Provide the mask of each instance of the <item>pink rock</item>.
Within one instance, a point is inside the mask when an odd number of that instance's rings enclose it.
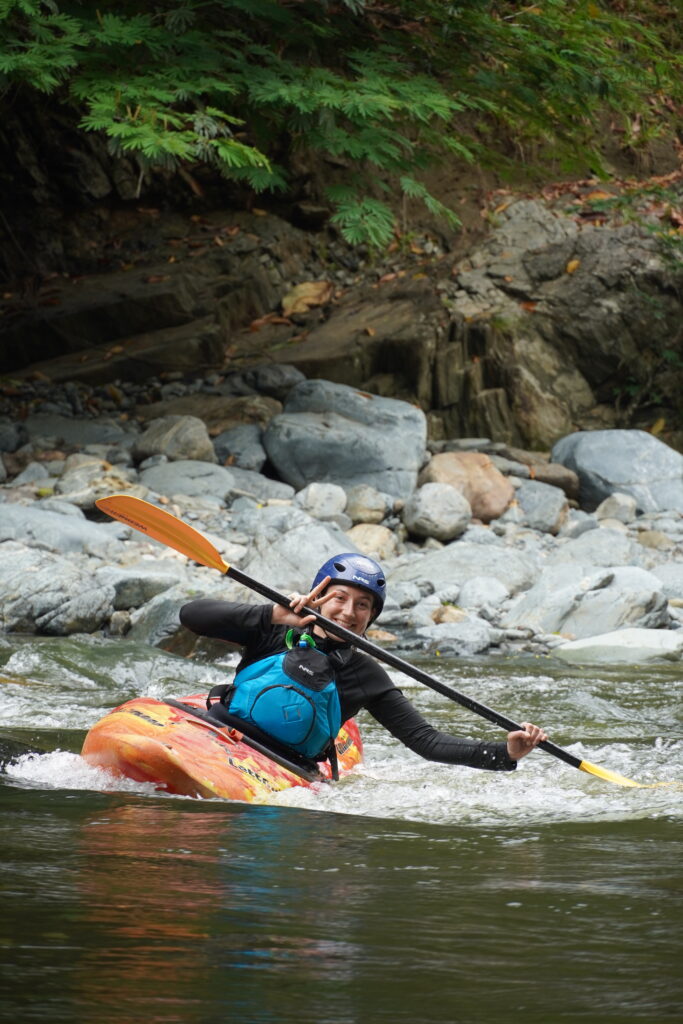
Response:
[[[485,523],[500,517],[507,508],[514,497],[514,489],[511,483],[493,464],[486,454],[475,452],[445,452],[434,456],[419,475],[418,486],[430,482],[439,482],[449,484],[463,494],[470,504],[473,516]]]

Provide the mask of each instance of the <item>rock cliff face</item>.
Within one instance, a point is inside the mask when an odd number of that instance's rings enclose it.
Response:
[[[683,333],[680,326],[683,266],[668,263],[645,225],[587,221],[568,204],[571,195],[552,201],[517,199],[495,211],[487,238],[457,263],[431,239],[417,239],[406,252],[387,254],[375,261],[321,232],[306,232],[271,214],[223,211],[196,218],[147,210],[112,227],[108,244],[122,254],[103,272],[80,277],[53,275],[37,287],[33,297],[5,292],[0,373],[23,376],[29,370],[52,379],[102,384],[214,370],[224,374],[267,363],[294,366],[306,375],[413,402],[426,413],[430,438],[485,436],[514,445],[545,450],[572,430],[662,424],[669,443],[682,448],[679,396],[683,385]]]

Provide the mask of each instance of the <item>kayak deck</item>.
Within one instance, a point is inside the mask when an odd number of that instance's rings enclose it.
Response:
[[[167,703],[153,698],[136,698],[116,708],[95,724],[86,735],[81,754],[92,765],[139,782],[152,782],[158,789],[171,793],[195,797],[215,797],[252,802],[265,802],[277,792],[297,786],[310,786],[322,783],[332,778],[329,763],[321,762],[317,773],[303,771],[294,764],[288,768],[282,758],[275,759],[262,748],[257,750],[241,732],[199,716],[196,709],[205,709],[206,694],[200,694]],[[340,776],[362,761],[362,744],[356,723],[352,720],[343,725],[336,740]]]

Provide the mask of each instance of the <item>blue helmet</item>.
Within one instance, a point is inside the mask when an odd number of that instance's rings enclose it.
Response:
[[[384,603],[386,592],[386,580],[381,566],[371,558],[357,553],[341,553],[331,558],[322,565],[316,575],[312,585],[313,590],[325,577],[329,576],[332,582],[344,583],[358,587],[371,593],[374,599],[375,609],[373,620],[381,613]]]

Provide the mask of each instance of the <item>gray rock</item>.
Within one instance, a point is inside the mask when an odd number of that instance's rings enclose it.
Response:
[[[584,533],[599,527],[599,523],[595,515],[587,513],[579,509],[570,509],[566,520],[560,529],[558,536],[570,539],[574,539],[580,536]]]
[[[672,600],[683,600],[683,562],[669,562],[652,568],[652,574],[658,578],[663,592],[667,599]]]
[[[124,491],[137,497],[146,498],[147,490],[136,485],[137,474],[134,469],[123,466],[113,467],[92,456],[83,456],[83,461],[75,464],[75,468],[65,470],[55,483],[54,494],[84,509],[93,509],[98,498]],[[68,465],[73,456],[67,461]]]
[[[299,489],[314,481],[337,483],[346,490],[365,482],[396,497],[406,497],[414,490],[424,455],[426,442],[426,419],[422,411],[409,403],[367,394],[350,387],[325,381],[303,381],[289,393],[283,414],[273,417],[264,434],[264,446],[280,477]]]
[[[472,517],[471,507],[464,495],[449,484],[433,482],[422,485],[406,500],[402,513],[403,521],[410,535],[421,538],[432,537],[444,542],[451,541],[460,536],[466,529]]]
[[[140,474],[140,481],[144,486],[157,493],[169,497],[179,494],[202,497],[210,495],[223,501],[232,493],[236,485],[235,477],[231,471],[224,467],[197,460],[180,460],[173,462],[169,462],[143,470]]]
[[[28,417],[24,422],[25,431],[31,437],[53,438],[64,443],[82,446],[92,443],[131,445],[137,435],[129,428],[125,428],[111,419],[80,419],[49,413],[39,413]]]
[[[263,394],[268,395],[282,402],[285,401],[292,388],[306,379],[304,374],[295,366],[288,364],[267,363],[247,370],[241,375],[246,384],[257,392]]]
[[[171,647],[173,639],[182,629],[179,619],[180,608],[186,603],[199,597],[214,597],[228,601],[250,601],[249,596],[245,596],[244,588],[240,587],[232,581],[216,574],[205,575],[200,587],[188,582],[179,583],[157,595],[141,607],[131,613],[128,639],[154,646]]]
[[[586,566],[614,566],[639,565],[641,558],[639,547],[628,535],[617,530],[605,527],[583,533],[578,537],[568,540],[560,545],[548,556],[547,562],[550,566],[566,562],[573,562]]]
[[[171,415],[154,420],[148,427],[135,441],[132,451],[134,458],[143,460],[155,455],[165,455],[170,461],[193,460],[215,463],[217,459],[213,444],[203,421],[195,416]]]
[[[329,520],[344,512],[347,500],[346,493],[343,488],[335,484],[327,483],[311,483],[297,493],[294,498],[294,504],[316,519],[323,520]]]
[[[0,546],[0,625],[9,632],[36,633],[50,635],[67,635],[78,632],[92,632],[108,620],[113,611],[114,588],[96,583],[87,564],[75,565],[73,557],[69,559],[27,548],[20,544],[9,542]]]
[[[480,611],[485,610],[487,620],[495,609],[496,610],[510,597],[509,589],[498,579],[488,576],[478,576],[465,581],[460,591],[458,602],[461,607],[468,609]]]
[[[568,515],[569,507],[565,492],[561,489],[535,480],[525,480],[517,490],[515,496],[517,503],[523,514],[523,523],[532,529],[556,535],[564,524]]]
[[[115,610],[126,610],[139,607],[161,593],[179,583],[179,577],[185,573],[177,567],[164,569],[147,565],[138,565],[123,568],[105,566],[95,572],[95,579],[104,586],[113,587],[115,596],[113,602]]]
[[[16,476],[12,482],[12,486],[19,486],[26,483],[37,483],[50,479],[50,473],[42,463],[38,462],[32,461]]]
[[[4,419],[0,421],[0,452],[14,452],[28,442],[28,433],[21,423]]]
[[[576,471],[580,480],[581,507],[591,510],[616,491],[630,495],[636,500],[638,508],[643,511],[676,510],[683,513],[683,455],[673,450],[649,433],[639,430],[598,430],[587,432],[579,432],[566,436],[556,443],[552,451],[552,459]]]
[[[253,510],[250,514],[243,514],[233,524],[239,529],[248,530],[252,537],[252,544],[243,567],[245,572],[287,594],[295,590],[307,592],[315,575],[322,564],[335,554],[358,550],[348,536],[334,524],[318,521],[296,507],[275,505]]]
[[[680,661],[683,656],[683,630],[675,632],[634,627],[569,642],[555,649],[553,654],[561,660],[573,664],[623,664],[630,665],[664,661]]]
[[[225,464],[227,459],[231,459],[231,465],[247,470],[259,472],[267,460],[266,452],[261,442],[262,432],[261,427],[257,424],[242,424],[224,431],[214,438],[213,444],[217,459],[220,464]]]
[[[473,617],[456,623],[451,622],[422,627],[416,630],[416,635],[429,650],[436,651],[443,655],[471,656],[485,652],[500,639],[500,634],[481,618]]]
[[[631,495],[615,492],[602,501],[595,511],[595,515],[598,520],[612,519],[627,524],[632,523],[635,519],[637,515],[637,503],[635,498]]]
[[[250,497],[260,503],[273,500],[280,501],[289,501],[294,498],[295,490],[289,484],[269,478],[260,473],[233,466],[229,469],[235,483],[231,495]]]
[[[535,632],[552,633],[560,632],[576,638],[593,636],[628,626],[657,628],[668,624],[667,603],[657,578],[644,570],[634,567],[619,567],[588,572],[579,566],[568,565],[547,569],[532,588],[514,602],[503,621],[505,628],[531,627]]]
[[[497,545],[485,545],[457,540],[439,550],[418,556],[388,571],[389,584],[427,581],[431,583],[433,590],[456,584],[462,586],[469,579],[482,575],[494,577],[504,584],[512,594],[531,585],[538,576],[539,563],[536,557],[507,548],[502,549]]]
[[[76,515],[65,514],[47,509],[41,503],[27,507],[13,504],[2,504],[0,515],[0,542],[11,540],[19,541],[28,547],[57,553],[61,555],[81,552],[101,557],[116,557],[121,551],[121,541],[130,537],[131,530],[119,522],[99,523],[88,522],[78,510]]]

